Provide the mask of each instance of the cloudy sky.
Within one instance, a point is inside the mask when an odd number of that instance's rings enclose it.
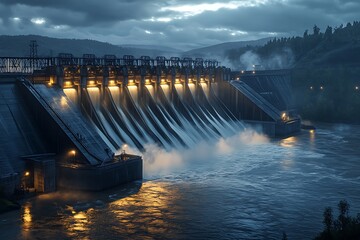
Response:
[[[312,29],[315,23],[323,30],[327,25],[336,26],[359,19],[360,7],[360,0],[243,0],[239,1],[215,0],[60,0],[0,0],[0,35],[16,35],[35,34],[53,37],[91,39],[108,42],[115,44],[138,44],[161,45],[182,49],[188,49],[230,41],[252,40],[270,36],[283,36],[302,35],[305,29]]]

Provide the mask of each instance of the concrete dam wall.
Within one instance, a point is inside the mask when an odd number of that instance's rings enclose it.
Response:
[[[147,147],[154,144],[166,150],[188,148],[201,141],[215,141],[220,138],[230,136],[242,131],[251,124],[260,125],[265,133],[271,136],[285,136],[300,130],[300,120],[292,109],[291,96],[287,87],[289,80],[275,73],[274,77],[242,74],[241,79],[232,75],[229,69],[207,62],[184,60],[181,67],[178,61],[168,61],[161,58],[155,60],[141,59],[124,59],[117,66],[115,61],[78,59],[79,64],[74,64],[75,59],[50,59],[47,63],[54,63],[17,82],[2,83],[0,109],[2,113],[0,120],[2,131],[9,134],[1,134],[1,160],[0,184],[11,190],[20,185],[24,186],[24,176],[37,175],[26,185],[47,191],[53,186],[89,190],[100,190],[133,180],[142,178],[142,158],[122,151],[127,147],[144,153]]]

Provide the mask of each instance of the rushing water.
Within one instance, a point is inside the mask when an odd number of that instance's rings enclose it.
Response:
[[[145,180],[99,193],[86,193],[61,191],[44,195],[25,201],[21,210],[0,215],[0,239],[281,239],[283,232],[287,233],[288,239],[311,239],[322,230],[322,217],[323,209],[328,206],[335,208],[339,200],[347,199],[351,206],[350,213],[355,216],[360,210],[360,126],[340,125],[320,125],[314,134],[304,130],[300,135],[284,139],[269,140],[262,136],[249,132],[208,145],[200,144],[189,151],[166,153],[154,150],[153,155],[158,153],[161,157],[145,162]]]

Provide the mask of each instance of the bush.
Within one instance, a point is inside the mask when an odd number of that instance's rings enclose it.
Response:
[[[338,205],[339,214],[337,219],[333,221],[333,216],[331,207],[325,208],[323,215],[324,230],[314,239],[319,240],[327,240],[331,239],[336,240],[344,239],[349,240],[353,240],[360,239],[360,214],[358,214],[356,218],[349,216],[349,211],[350,207],[349,203],[345,200],[341,200]]]

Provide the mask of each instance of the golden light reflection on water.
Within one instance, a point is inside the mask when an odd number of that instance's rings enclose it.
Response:
[[[71,212],[71,216],[64,218],[63,223],[61,223],[65,226],[67,235],[70,237],[78,236],[82,236],[84,237],[89,235],[89,232],[91,228],[91,223],[89,215],[93,212],[94,209],[92,208],[82,211],[76,211],[73,207],[69,206],[67,206],[67,210]]]
[[[31,205],[30,203],[26,203],[23,207],[22,218],[22,235],[24,239],[28,239],[30,236],[30,232],[32,225],[33,218],[31,212]]]
[[[294,160],[290,159],[286,159],[282,161],[281,164],[282,168],[285,170],[289,170],[293,167],[295,163],[294,164]]]
[[[29,228],[31,226],[32,218],[31,212],[30,210],[31,206],[30,204],[26,204],[24,207],[23,215],[22,216],[24,227],[25,228]]]
[[[310,137],[310,141],[313,143],[315,140],[315,130],[311,130],[309,131]]]
[[[295,137],[289,137],[285,139],[282,139],[280,142],[281,147],[282,146],[288,148],[294,147],[297,142],[297,138]]]
[[[145,182],[142,186],[138,193],[129,196],[115,201],[110,204],[111,211],[119,222],[120,222],[122,227],[114,227],[114,230],[120,233],[130,234],[141,231],[146,236],[147,234],[156,235],[170,234],[166,233],[170,226],[173,229],[177,227],[172,223],[172,219],[175,219],[176,213],[180,210],[178,205],[175,203],[179,196],[180,195],[166,183],[152,182]]]

